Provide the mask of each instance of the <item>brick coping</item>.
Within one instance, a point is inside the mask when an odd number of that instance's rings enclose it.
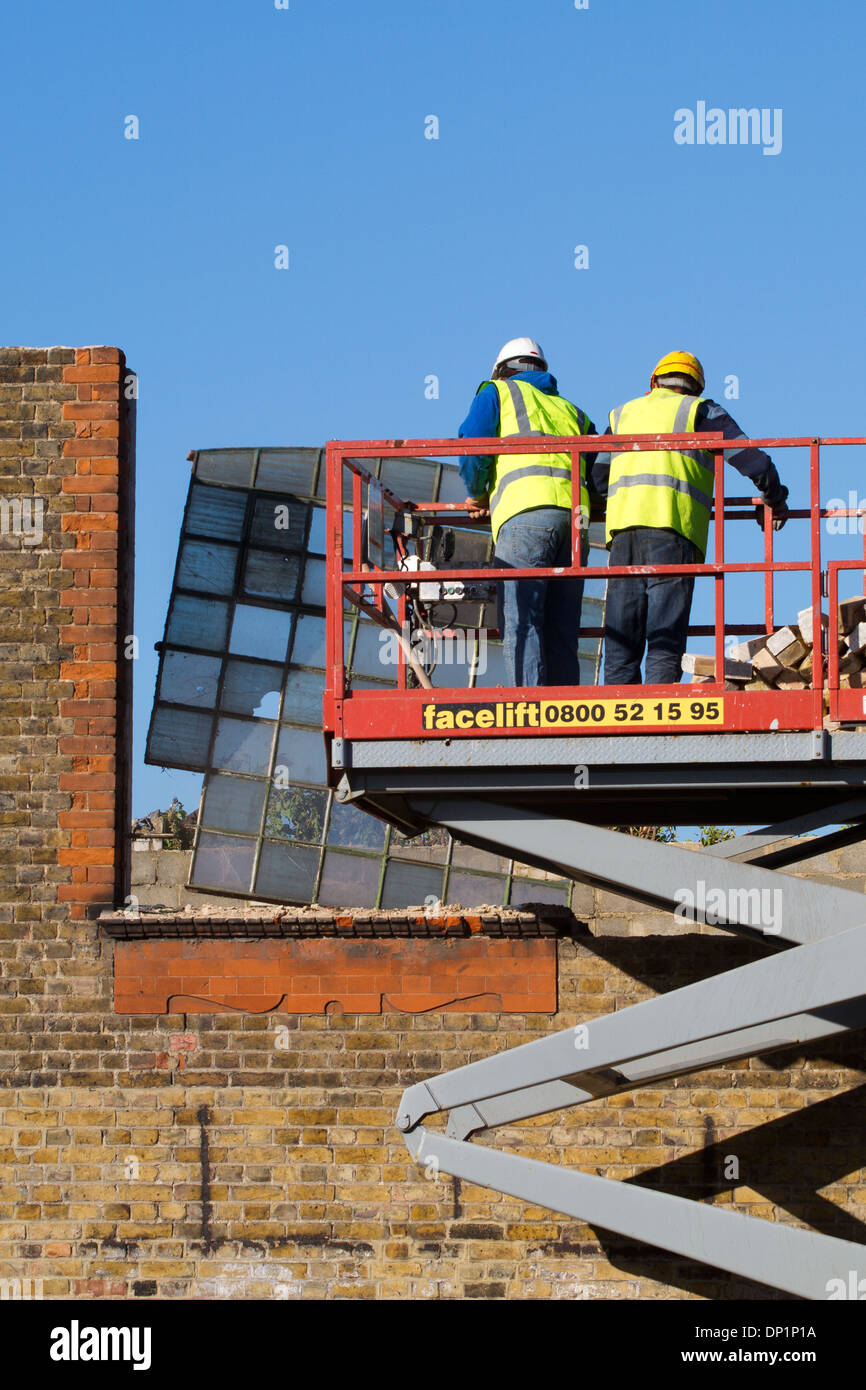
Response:
[[[430,913],[420,906],[388,910],[341,908],[275,908],[271,905],[219,911],[212,908],[183,910],[140,907],[134,910],[107,910],[98,915],[98,925],[108,937],[119,940],[166,939],[251,939],[339,937],[368,939],[468,937],[478,935],[499,938],[554,938],[571,934],[578,922],[571,910],[558,905],[538,904],[519,909],[486,906],[468,910],[460,906],[445,905]]]

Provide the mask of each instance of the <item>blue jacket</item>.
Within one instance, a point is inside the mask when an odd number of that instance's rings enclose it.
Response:
[[[726,454],[726,460],[752,482],[770,505],[774,506],[788,498],[788,489],[781,482],[778,472],[768,454],[758,448],[749,448]],[[727,441],[745,438],[742,430],[722,406],[709,399],[704,399],[698,408],[695,421],[695,433],[720,432]],[[611,458],[610,453],[597,453],[592,469],[591,487],[603,498],[607,496]],[[609,426],[603,433],[611,434]]]
[[[458,438],[487,438],[499,436],[500,423],[500,405],[498,392],[494,384],[489,384],[476,394],[468,414],[458,430]],[[468,498],[480,499],[490,491],[495,461],[493,456],[461,456],[459,463],[459,474],[466,487]],[[512,379],[526,382],[546,394],[559,395],[557,380],[547,371],[524,371],[516,374]],[[587,472],[595,458],[595,454],[586,454]],[[595,426],[590,422],[589,433],[596,433]]]

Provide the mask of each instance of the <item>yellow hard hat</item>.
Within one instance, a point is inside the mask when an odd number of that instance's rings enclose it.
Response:
[[[699,390],[703,390],[705,383],[704,371],[700,362],[697,357],[687,351],[674,351],[663,356],[653,370],[652,378],[674,375],[686,375],[697,382]]]

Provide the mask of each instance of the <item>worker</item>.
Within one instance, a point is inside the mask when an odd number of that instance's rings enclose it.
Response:
[[[704,562],[714,487],[714,456],[706,451],[630,451],[618,454],[598,453],[592,468],[593,489],[606,499],[606,537],[612,566],[678,565]],[[680,682],[695,576],[633,576],[610,579],[606,606],[604,684],[632,685],[641,683],[641,664],[646,647],[646,685]],[[653,369],[649,392],[610,411],[608,434],[627,435],[720,432],[726,440],[746,437],[724,408],[702,394],[706,378],[699,359],[687,351],[667,353]],[[728,461],[755,486],[772,510],[772,528],[780,530],[788,516],[786,488],[769,456],[759,448],[746,448],[727,454]],[[764,508],[757,506],[757,521],[763,526]]]
[[[463,456],[458,469],[467,491],[467,508],[474,519],[489,516],[494,539],[496,564],[504,569],[570,566],[572,561],[572,505],[579,508],[582,565],[586,563],[589,510],[586,469],[594,455],[581,456],[579,482],[573,493],[571,457],[568,453],[508,454],[494,456]],[[517,687],[574,686],[580,683],[578,651],[583,578],[571,577],[552,580],[526,580],[503,583],[504,648],[509,684]],[[480,438],[539,435],[572,436],[596,433],[587,415],[559,393],[540,345],[529,337],[507,341],[497,357],[489,380],[481,383],[458,437]]]

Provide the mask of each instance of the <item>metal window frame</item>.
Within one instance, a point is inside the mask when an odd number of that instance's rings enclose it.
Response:
[[[300,620],[307,615],[326,623],[326,605],[303,601],[307,560],[323,561],[327,586],[328,547],[309,549],[316,516],[321,511],[326,530],[325,451],[319,449],[305,488],[283,493],[274,484],[272,472],[275,450],[251,449],[246,481],[214,477],[222,452],[233,456],[243,451],[208,450],[195,454],[183,517],[163,640],[156,645],[161,657],[147,741],[149,747],[156,717],[172,710],[205,716],[211,723],[202,766],[174,762],[204,776],[187,888],[212,895],[278,903],[291,901],[284,896],[259,894],[255,888],[266,843],[317,851],[314,901],[318,901],[328,850],[379,860],[375,907],[380,906],[391,856],[392,830],[386,823],[384,844],[377,850],[328,844],[336,791],[325,783],[296,782],[326,795],[322,834],[318,843],[269,836],[266,832],[269,803],[281,736],[290,727],[309,732],[322,725],[305,725],[293,716],[288,687],[294,671],[314,671],[323,688],[326,682],[322,667],[294,661]],[[264,774],[217,767],[213,758],[220,725],[224,719],[257,725],[263,717],[222,706],[232,660],[248,666],[269,667],[279,672],[277,711],[266,719],[276,727]],[[211,777],[218,775],[267,782],[258,829],[251,834],[204,824],[203,807]],[[159,699],[164,658],[171,651],[221,660],[213,707]],[[246,891],[193,881],[201,836],[255,841],[249,884]],[[229,650],[236,611],[242,605],[292,614],[292,625],[284,657],[240,655]],[[231,546],[237,555],[232,590],[219,596],[177,584],[182,550],[188,540]],[[193,647],[167,637],[178,597],[207,601],[216,597],[227,605],[225,639],[221,647]],[[291,600],[251,594],[244,585],[246,563],[250,550],[300,557],[297,587]],[[189,519],[200,487],[243,496],[242,521],[236,538],[211,536]],[[302,538],[288,546],[254,536],[254,519],[264,500],[278,506],[293,503],[306,509]],[[348,626],[345,649],[351,674],[361,619],[356,607],[348,603],[342,619]],[[429,472],[431,498],[438,498],[444,480],[452,471],[440,460],[411,458]],[[497,881],[495,897],[504,903],[511,900],[515,861],[509,859],[507,873],[476,872]],[[436,867],[441,870],[440,890],[445,901],[451,868],[452,842],[448,836],[445,857]],[[429,868],[432,862],[400,855],[393,861]],[[372,461],[372,472],[377,478],[388,462],[385,457]],[[393,683],[383,679],[370,694],[387,693]],[[267,472],[265,484],[259,485],[264,454]],[[210,476],[201,477],[199,466],[201,460]],[[372,680],[376,677],[359,674],[358,680]],[[492,551],[491,539],[487,544],[488,559]]]

